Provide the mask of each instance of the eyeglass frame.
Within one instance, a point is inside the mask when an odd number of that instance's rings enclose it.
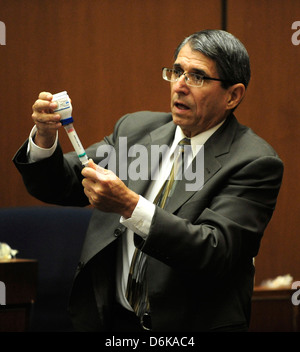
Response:
[[[216,81],[227,82],[227,80],[220,79],[218,78],[214,78],[199,74],[200,73],[186,72],[182,72],[182,74],[177,77],[178,78],[174,80],[170,80],[166,79],[165,71],[168,70],[172,72],[179,72],[181,71],[173,68],[162,67],[162,75],[163,79],[169,82],[177,82],[181,77],[183,74],[185,77],[185,81],[188,86],[195,87],[199,88],[202,87],[205,80],[211,80]],[[190,75],[194,76],[199,76],[201,80],[202,80],[200,85],[193,85],[189,83],[189,79],[188,76]]]

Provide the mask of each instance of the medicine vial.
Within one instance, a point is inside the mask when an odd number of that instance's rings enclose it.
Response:
[[[57,107],[53,112],[60,114],[61,118],[60,120],[65,129],[74,149],[78,156],[83,166],[86,166],[88,163],[88,158],[79,138],[73,125],[72,109],[72,105],[69,97],[66,90],[64,91],[53,95],[53,99],[52,101],[57,103]]]

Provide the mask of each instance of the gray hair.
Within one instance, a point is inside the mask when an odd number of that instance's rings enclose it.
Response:
[[[247,51],[243,44],[238,39],[228,32],[221,30],[204,30],[195,33],[184,39],[175,50],[174,57],[176,61],[179,51],[180,51],[184,45],[189,44],[193,50],[201,52],[204,55],[215,61],[218,74],[219,74],[220,79],[226,80],[222,83],[222,87],[226,88],[237,83],[242,83],[247,89],[250,79],[251,73],[249,56]]]

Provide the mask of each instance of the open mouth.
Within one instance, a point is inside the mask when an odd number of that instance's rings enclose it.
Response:
[[[187,105],[177,102],[173,105],[176,105],[174,106],[180,110],[188,110],[190,109]]]

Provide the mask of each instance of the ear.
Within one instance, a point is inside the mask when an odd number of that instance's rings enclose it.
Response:
[[[238,83],[234,85],[229,87],[228,90],[227,107],[226,105],[227,110],[231,110],[237,107],[244,97],[246,88],[245,88],[244,84],[240,83]]]

